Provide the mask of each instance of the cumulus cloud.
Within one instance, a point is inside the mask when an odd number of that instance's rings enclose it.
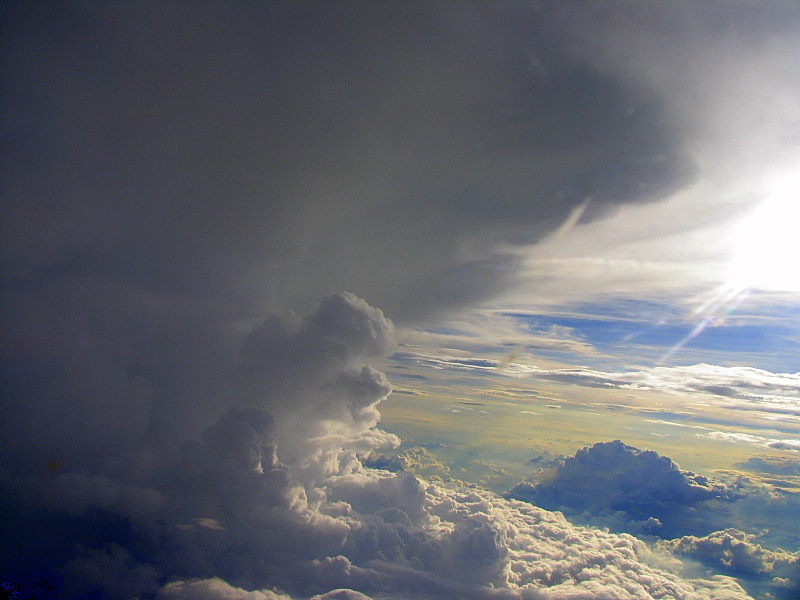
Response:
[[[129,456],[137,461],[136,469],[121,465],[120,456],[101,464],[101,474],[76,465],[60,466],[50,475],[18,478],[4,473],[4,487],[15,494],[14,510],[26,504],[34,511],[30,519],[42,518],[35,510],[75,516],[65,526],[64,541],[104,543],[112,550],[92,549],[80,559],[69,559],[63,573],[83,585],[92,573],[112,573],[101,565],[113,559],[115,565],[131,563],[130,571],[145,569],[155,579],[166,571],[199,577],[207,568],[248,582],[248,572],[257,568],[251,560],[232,560],[225,552],[242,551],[259,536],[278,538],[257,559],[304,556],[308,559],[340,547],[348,529],[347,525],[314,509],[325,500],[325,490],[313,483],[334,473],[341,474],[361,467],[356,455],[370,453],[375,447],[396,444],[396,438],[375,428],[380,415],[374,406],[392,391],[384,375],[363,362],[387,353],[392,347],[392,325],[379,310],[350,294],[328,295],[310,317],[274,317],[257,327],[244,340],[229,392],[237,406],[224,411],[197,439],[183,442],[177,464],[168,453],[146,461],[132,449]],[[159,568],[157,572],[149,563],[140,565],[119,543],[114,528],[126,529],[125,522],[131,522]],[[87,515],[93,515],[84,526],[97,528],[97,534],[86,537],[83,530],[70,531]],[[124,596],[123,586],[107,581],[103,588],[110,597]],[[35,543],[28,542],[30,557],[42,549]],[[23,529],[15,543],[22,544]],[[119,523],[112,527],[104,519]]]
[[[350,293],[325,297],[313,315],[305,319],[291,313],[272,317],[254,329],[244,340],[241,354],[240,391],[246,403],[267,410],[278,422],[277,434],[282,453],[281,460],[294,468],[296,477],[307,471],[310,478],[338,472],[341,450],[344,446],[365,456],[378,447],[398,444],[398,439],[375,428],[380,416],[375,406],[391,393],[392,387],[383,373],[363,363],[367,360],[381,358],[390,352],[395,345],[393,324],[380,311]]]
[[[748,576],[764,574],[792,566],[800,568],[800,555],[782,550],[769,550],[754,542],[758,536],[730,528],[701,537],[685,536],[677,539],[660,541],[657,546],[700,560],[705,563],[714,565],[734,574],[742,574]]]
[[[509,497],[521,500],[552,510],[560,510],[577,519],[610,526],[614,529],[667,537],[674,537],[682,532],[702,530],[709,526],[701,509],[708,502],[714,500],[730,500],[734,495],[733,490],[723,484],[681,469],[667,457],[661,456],[654,451],[640,450],[617,441],[606,443],[599,443],[581,450],[565,460],[557,467],[543,474],[537,483],[522,482],[507,493]]]
[[[362,461],[364,466],[375,469],[387,470],[391,472],[408,471],[426,479],[437,478],[446,478],[450,476],[450,468],[425,447],[415,446],[395,455],[389,456],[378,453],[374,454]]]
[[[62,551],[52,555],[50,566],[59,576],[65,598],[98,593],[111,599],[140,595],[161,598],[238,598],[269,599],[294,597],[345,598],[384,597],[563,598],[592,596],[710,598],[707,589],[660,569],[646,546],[632,536],[573,526],[563,516],[525,503],[503,499],[479,488],[465,489],[429,484],[404,469],[395,473],[365,468],[358,457],[395,440],[377,428],[377,405],[391,390],[382,374],[361,361],[390,352],[392,326],[382,313],[349,293],[326,297],[312,315],[270,318],[245,338],[234,390],[245,391],[240,405],[227,409],[195,439],[183,443],[180,461],[161,460],[138,487],[128,482],[126,470],[102,475],[71,471],[15,482],[36,517],[60,523]],[[424,461],[425,455],[410,453],[405,461]],[[706,482],[695,479],[693,485],[705,492]],[[22,530],[9,543],[22,544]],[[280,406],[275,394],[292,401]],[[70,545],[81,543],[77,555]]]
[[[540,30],[538,19],[517,19],[505,8],[363,5],[357,3],[317,9],[281,2],[263,6],[185,5],[8,5],[2,23],[3,128],[4,170],[0,192],[7,208],[0,237],[4,419],[0,424],[0,455],[13,471],[28,474],[53,460],[84,470],[147,469],[148,455],[178,457],[180,441],[198,436],[226,408],[243,401],[230,391],[233,366],[243,362],[237,394],[250,395],[260,379],[271,378],[276,396],[298,372],[271,348],[290,341],[310,353],[306,368],[324,370],[382,345],[381,331],[353,330],[354,340],[339,340],[324,319],[345,319],[338,306],[324,306],[315,323],[300,323],[285,313],[251,331],[263,315],[292,306],[305,313],[330,290],[349,289],[409,323],[496,295],[511,286],[520,261],[509,248],[534,241],[557,227],[592,194],[587,220],[624,202],[649,202],[692,180],[693,169],[679,133],[648,86],[589,66],[556,32]],[[380,395],[381,382],[351,372],[338,385],[361,385]],[[308,338],[353,354],[329,353],[321,363]],[[663,154],[659,164],[640,165],[632,158]],[[368,422],[370,399],[350,416]],[[288,399],[268,404],[276,420]],[[280,440],[289,461],[290,440]],[[251,335],[242,353],[241,336]]]
[[[800,591],[800,553],[766,549],[755,541],[758,536],[740,531],[731,527],[702,537],[688,536],[672,540],[663,540],[658,543],[658,547],[693,559],[733,575],[746,578],[759,577],[763,579],[769,578],[771,590],[779,597],[787,597]]]

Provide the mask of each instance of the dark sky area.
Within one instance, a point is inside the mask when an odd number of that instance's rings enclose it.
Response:
[[[503,247],[531,241],[556,226],[589,195],[597,212],[623,201],[649,201],[692,179],[692,166],[654,91],[628,78],[594,68],[575,55],[570,38],[558,29],[559,6],[362,3],[13,3],[4,9],[3,80],[4,212],[2,240],[4,377],[11,399],[3,445],[7,457],[45,442],[49,451],[83,445],[94,454],[99,435],[108,444],[128,443],[129,425],[175,442],[174,429],[207,421],[218,408],[231,346],[238,344],[242,330],[273,310],[310,310],[323,294],[347,290],[367,299],[397,321],[410,321],[498,294],[514,277],[516,258]],[[157,405],[144,411],[138,405],[151,393]]]

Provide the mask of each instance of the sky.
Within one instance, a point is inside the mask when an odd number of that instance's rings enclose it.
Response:
[[[800,6],[790,1],[565,1],[555,2],[5,2],[0,10],[0,200],[0,506],[0,586],[10,597],[196,599],[566,598],[778,599],[800,594],[800,239],[795,232],[800,216]]]

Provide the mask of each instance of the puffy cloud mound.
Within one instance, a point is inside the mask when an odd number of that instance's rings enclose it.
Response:
[[[393,597],[548,598],[612,597],[617,598],[711,598],[691,584],[648,565],[649,551],[643,543],[628,535],[619,535],[572,525],[561,515],[519,502],[508,501],[478,489],[453,489],[428,484],[425,490],[425,501],[417,515],[386,509],[372,513],[372,517],[381,515],[381,520],[367,520],[374,556],[328,559],[319,564],[334,585],[352,584],[354,577],[381,587],[368,589],[376,595],[393,591]],[[359,539],[358,548],[369,547],[365,540]],[[409,489],[408,493],[414,497],[419,491]]]
[[[306,318],[290,313],[273,316],[252,330],[243,342],[239,370],[239,391],[245,403],[268,411],[277,421],[276,434],[283,462],[293,468],[295,477],[318,478],[338,472],[342,460],[357,453],[367,455],[377,448],[399,443],[398,438],[376,429],[380,416],[376,406],[392,392],[392,386],[382,373],[364,362],[387,355],[395,346],[393,325],[381,311],[350,293],[328,295],[321,301],[315,313]]]
[[[524,482],[514,487],[507,495],[551,510],[558,510],[578,518],[622,530],[672,537],[704,527],[699,509],[708,501],[727,498],[732,493],[725,486],[688,471],[681,470],[673,461],[652,451],[636,449],[617,440],[609,443],[599,443],[583,449],[543,476],[541,481],[534,484]]]
[[[748,576],[769,573],[793,565],[796,570],[800,563],[800,554],[787,552],[780,549],[774,551],[767,549],[754,542],[757,536],[743,532],[733,528],[728,528],[702,537],[688,536],[671,540],[663,540],[658,543],[659,547],[697,559],[704,563],[713,565],[729,572]]]
[[[384,375],[365,362],[392,350],[392,325],[381,312],[349,293],[326,297],[311,316],[285,315],[268,319],[244,338],[238,367],[232,370],[230,396],[212,422],[197,436],[181,444],[178,458],[146,447],[129,449],[130,466],[120,456],[97,469],[83,468],[18,478],[2,473],[4,507],[27,515],[7,531],[11,548],[31,547],[12,566],[27,577],[43,571],[53,574],[65,599],[97,595],[113,600],[135,596],[163,600],[212,598],[266,600],[289,598],[349,599],[378,598],[640,598],[710,599],[721,587],[712,581],[696,584],[659,569],[647,546],[632,536],[574,526],[563,515],[477,489],[460,489],[427,483],[405,469],[397,472],[365,468],[361,460],[378,448],[398,441],[378,428],[378,405],[392,390]],[[404,464],[422,461],[426,455],[411,453]],[[698,478],[691,484],[703,491],[709,486]]]
[[[686,536],[676,539],[659,541],[658,547],[699,561],[704,564],[734,575],[747,578],[762,576],[770,576],[772,586],[778,597],[789,597],[800,592],[800,553],[766,549],[754,541],[758,537],[732,528],[728,528],[702,537]]]
[[[419,446],[414,446],[401,453],[391,456],[376,453],[362,461],[364,465],[370,468],[385,470],[393,472],[408,471],[427,479],[442,479],[450,476],[450,468],[426,448]]]

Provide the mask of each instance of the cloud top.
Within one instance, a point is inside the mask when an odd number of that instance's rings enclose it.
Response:
[[[733,492],[726,486],[680,468],[668,458],[651,451],[634,448],[617,441],[601,443],[580,450],[534,484],[523,482],[508,492],[509,497],[521,500],[552,510],[558,510],[579,518],[593,519],[598,517],[610,519],[624,530],[673,537],[683,531],[692,531],[704,525],[694,512],[696,508],[712,500],[728,499]]]

